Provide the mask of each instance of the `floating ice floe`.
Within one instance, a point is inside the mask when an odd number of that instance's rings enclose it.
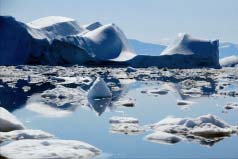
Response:
[[[20,140],[12,142],[1,147],[1,156],[8,158],[14,158],[35,159],[50,159],[48,158],[57,159],[65,159],[74,158],[87,159],[92,158],[100,154],[100,150],[97,148],[84,142],[71,140],[47,139],[41,140],[40,140],[29,139],[27,140]]]
[[[108,87],[104,81],[104,80],[99,77],[97,77],[97,78],[92,85],[88,91],[87,96],[89,98],[94,99],[107,98],[111,98],[112,96],[110,89]]]
[[[127,134],[132,135],[139,134],[145,132],[145,129],[138,124],[134,123],[120,123],[116,124],[111,124],[110,132],[112,133],[119,134]]]
[[[224,67],[237,67],[238,65],[238,56],[232,55],[234,56],[231,56],[220,59],[220,61],[219,61],[221,66]]]
[[[181,141],[183,139],[178,136],[173,134],[160,131],[156,131],[156,132],[150,134],[146,136],[145,137],[146,140],[157,143],[166,144],[174,144]]]
[[[195,102],[184,100],[177,100],[177,105],[182,106],[186,106],[194,104]]]
[[[118,106],[133,107],[135,106],[135,99],[130,98],[126,99],[122,98],[120,99],[112,104],[114,104],[114,105]]]
[[[232,102],[234,103],[230,103],[226,104],[224,108],[228,110],[233,109],[238,109],[238,103]]]
[[[24,129],[24,125],[12,114],[2,107],[0,107],[0,132],[6,132],[14,130],[19,130]]]
[[[157,123],[150,125],[151,128],[156,132],[164,132],[175,135],[180,138],[184,140],[192,141],[207,145],[212,145],[218,141],[219,141],[225,137],[237,132],[237,127],[229,125],[221,119],[213,115],[207,114],[209,115],[205,115],[195,118],[178,118],[168,117],[164,119]]]
[[[131,117],[118,117],[114,116],[116,117],[111,117],[109,120],[110,126],[111,124],[110,131],[111,133],[124,134],[128,134],[132,135],[135,134],[139,134],[145,132],[145,129],[139,125],[139,120],[135,118]]]
[[[168,94],[169,90],[165,89],[154,89],[152,90],[148,90],[147,92],[148,94],[157,95],[164,95]]]
[[[16,130],[8,132],[0,132],[0,142],[7,141],[19,140],[30,139],[47,139],[54,138],[54,135],[51,134],[43,131],[41,130],[37,130],[25,129],[23,130]]]
[[[138,124],[139,122],[139,120],[135,118],[131,117],[127,117],[113,116],[115,117],[111,117],[109,120],[109,123],[114,124],[126,123],[129,124]]]
[[[86,92],[79,87],[75,88],[70,88],[59,85],[57,85],[56,88],[49,90],[44,91],[41,95],[41,100],[46,104],[54,105],[58,107],[62,107],[68,105],[76,105],[85,104],[86,96]]]

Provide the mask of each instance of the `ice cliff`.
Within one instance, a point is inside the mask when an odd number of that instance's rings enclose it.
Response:
[[[173,44],[164,50],[160,56],[137,55],[130,46],[126,37],[119,27],[114,24],[110,24],[102,25],[101,23],[97,22],[83,26],[73,19],[64,17],[52,16],[39,19],[26,24],[16,21],[13,17],[7,16],[0,16],[0,48],[2,57],[0,60],[0,65],[38,64],[49,65],[70,65],[74,64],[85,65],[109,65],[118,66],[118,65],[138,67],[148,67],[153,66],[175,68],[213,67],[219,67],[219,62],[218,41],[208,41],[196,39],[186,34],[180,34]]]

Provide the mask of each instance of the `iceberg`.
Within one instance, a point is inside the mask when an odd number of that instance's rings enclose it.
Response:
[[[13,115],[5,109],[2,107],[0,107],[0,132],[6,132],[14,130],[20,130],[24,129],[24,125]]]
[[[146,140],[157,143],[166,144],[174,144],[181,141],[182,140],[179,136],[172,134],[160,131],[156,131],[156,132],[150,134],[145,137]]]
[[[74,19],[57,16],[53,16],[41,18],[26,24],[17,21],[12,17],[0,16],[0,37],[0,49],[3,58],[0,59],[0,65],[40,64],[47,65],[71,65],[75,64],[82,65],[102,65],[119,66],[146,67],[157,66],[157,67],[180,68],[190,68],[205,67],[220,68],[219,59],[218,40],[212,41],[196,39],[187,34],[179,34],[178,38],[159,55],[155,56],[145,55],[137,55],[131,46],[122,30],[115,24],[109,24],[103,25],[98,22],[82,26]]]
[[[223,57],[225,58],[220,59],[220,61],[219,61],[221,66],[224,67],[234,67],[238,66],[238,56],[232,55],[234,56]]]
[[[104,81],[104,80],[99,77],[97,77],[97,78],[92,85],[88,91],[87,96],[90,99],[94,99],[107,98],[111,98],[112,96],[112,94],[110,90]]]
[[[78,64],[83,65],[93,63],[95,64],[106,61],[122,61],[130,59],[136,56],[134,52],[130,47],[124,33],[114,24],[101,25],[97,22],[85,27],[79,25],[74,19],[57,16],[52,16],[38,19],[29,23],[25,24],[17,21],[12,17],[0,16],[0,21],[2,25],[0,27],[0,33],[1,37],[0,42],[0,47],[3,57],[0,61],[1,65],[37,64],[55,65]]]
[[[212,41],[196,39],[191,36],[187,34],[179,34],[177,38],[158,56],[140,55],[137,56],[130,61],[130,64],[135,67],[146,67],[155,66],[159,67],[178,68],[200,68],[205,67],[220,68],[219,61],[219,42],[218,40]]]

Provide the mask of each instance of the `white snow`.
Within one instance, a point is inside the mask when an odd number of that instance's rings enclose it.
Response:
[[[122,61],[130,60],[131,59],[137,55],[134,52],[130,47],[126,38],[122,31],[114,24],[109,24],[102,26],[83,35],[84,40],[85,40],[87,45],[89,48],[88,52],[93,55],[96,59],[101,60]]]
[[[0,107],[0,132],[5,132],[15,130],[19,130],[24,129],[24,125],[12,114],[2,107]]]
[[[231,56],[220,59],[220,61],[219,61],[221,66],[224,67],[236,67],[234,66],[238,65],[238,56],[234,56],[236,55],[232,56]]]
[[[102,78],[98,77],[97,78],[92,85],[88,91],[87,96],[87,97],[92,99],[103,98],[111,98],[112,96],[110,89],[108,87]]]
[[[172,134],[160,131],[156,131],[156,132],[150,134],[145,137],[146,140],[157,143],[166,144],[173,144],[181,141],[182,140],[179,136]]]
[[[76,20],[70,18],[58,16],[47,16],[49,17],[44,17],[33,21],[28,23],[29,26],[40,29],[40,28],[44,28],[50,26],[51,26],[58,23],[71,22]]]
[[[33,139],[47,139],[54,138],[54,135],[51,134],[43,131],[41,130],[37,130],[25,129],[23,130],[16,130],[8,132],[0,132],[0,142],[12,140],[16,140]]]
[[[97,148],[93,146],[86,143],[80,141],[66,140],[51,139],[47,140],[40,140],[28,139],[26,140],[20,140],[12,142],[1,147],[1,155],[8,158],[35,159],[74,159],[72,158],[85,159],[92,158],[100,154],[100,150]]]

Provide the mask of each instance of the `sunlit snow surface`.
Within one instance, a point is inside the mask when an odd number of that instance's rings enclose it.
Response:
[[[238,155],[237,149],[238,141],[237,133],[232,132],[238,125],[238,121],[236,105],[238,104],[238,73],[237,68],[211,69],[195,69],[185,70],[149,68],[145,69],[121,68],[89,68],[77,66],[68,67],[30,66],[21,66],[11,67],[0,66],[0,98],[1,106],[13,113],[25,126],[28,129],[42,130],[62,139],[77,140],[84,141],[102,150],[102,155],[97,158],[217,158],[236,158]],[[190,134],[180,134],[157,131],[151,128],[152,125],[160,121],[170,118],[174,120],[189,121],[190,123],[205,116],[207,116],[211,119],[218,119],[227,124],[226,126],[215,124],[217,127],[209,123],[193,129],[189,125],[189,130]],[[99,76],[103,79],[110,90],[112,94],[112,98],[105,98],[91,99],[87,97],[87,93],[94,82]],[[224,136],[204,136],[204,132],[209,131],[211,134],[211,127],[216,132],[223,132]],[[202,136],[190,135],[193,134],[202,134]]]

